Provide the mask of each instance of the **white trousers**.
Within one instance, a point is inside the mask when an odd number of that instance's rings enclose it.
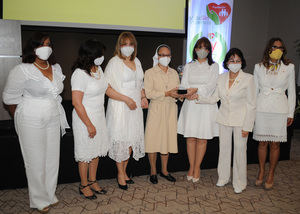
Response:
[[[220,142],[219,147],[219,156],[218,167],[217,169],[219,178],[217,182],[225,184],[230,181],[231,167],[232,140],[232,132],[234,135],[234,144],[233,167],[233,177],[232,181],[233,187],[236,191],[241,191],[245,189],[247,185],[247,137],[243,138],[242,135],[242,127],[236,127],[226,126],[219,124],[219,131],[220,129],[219,138]]]
[[[19,139],[24,161],[28,184],[30,203],[30,207],[41,209],[49,205],[57,202],[58,200],[55,195],[58,174],[59,164],[60,140],[60,121],[59,116],[51,116],[42,120],[24,118],[21,113],[20,115],[16,116],[15,120],[17,120],[18,132]]]

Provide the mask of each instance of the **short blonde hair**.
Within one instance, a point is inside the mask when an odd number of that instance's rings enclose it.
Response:
[[[131,43],[132,43],[134,47],[134,51],[131,56],[130,59],[132,61],[134,60],[137,54],[137,42],[135,36],[130,32],[122,32],[119,36],[117,42],[116,47],[115,45],[115,50],[114,55],[118,55],[121,59],[125,59],[125,58],[121,53],[121,46],[127,38],[128,39],[129,39]]]

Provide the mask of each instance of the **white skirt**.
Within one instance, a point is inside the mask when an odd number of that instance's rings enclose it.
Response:
[[[78,116],[74,108],[72,118],[74,141],[74,153],[76,161],[85,162],[89,163],[92,159],[99,157],[107,156],[107,154],[111,146],[111,144],[108,136],[108,132],[106,124],[104,109],[102,109],[97,112],[89,112],[87,108],[86,109],[89,118],[96,129],[96,134],[94,138],[90,138],[88,133],[87,128],[80,118]]]
[[[286,142],[287,140],[287,114],[275,113],[257,112],[256,114],[256,118],[253,133],[253,139],[260,141],[282,142]]]
[[[212,139],[213,137],[218,136],[219,130],[218,124],[216,122],[216,118],[218,110],[217,104],[197,104],[193,101],[185,100],[181,109],[178,121],[178,127],[177,132],[185,137],[191,137],[201,139]]]

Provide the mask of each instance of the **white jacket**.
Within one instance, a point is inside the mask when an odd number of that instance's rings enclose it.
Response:
[[[245,73],[241,70],[239,73],[230,89],[229,88],[229,72],[224,73],[219,76],[216,89],[214,93],[211,97],[205,98],[200,96],[196,103],[215,103],[221,100],[221,105],[218,112],[216,122],[223,125],[230,126],[235,126],[242,127],[243,130],[251,132],[253,128],[255,117],[256,100],[255,87],[254,82],[253,75]]]
[[[282,61],[280,66],[279,71],[275,72],[278,74],[267,74],[267,70],[264,65],[260,64],[255,64],[254,75],[254,80],[256,88],[257,100],[257,112],[280,113],[284,113],[288,114],[288,117],[292,118],[294,117],[294,113],[296,101],[295,84],[295,73],[294,64],[284,65]],[[288,93],[288,98],[285,93],[286,89]]]

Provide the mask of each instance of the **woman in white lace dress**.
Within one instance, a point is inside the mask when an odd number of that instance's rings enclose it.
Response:
[[[105,76],[110,86],[119,93],[119,97],[109,99],[107,109],[107,124],[109,131],[109,135],[112,145],[109,151],[109,157],[116,161],[116,163],[118,170],[118,176],[117,180],[120,188],[125,190],[128,188],[127,184],[135,183],[130,179],[126,173],[126,169],[130,155],[133,153],[133,159],[138,160],[145,155],[144,148],[144,134],[143,115],[142,108],[148,108],[148,103],[143,88],[143,71],[140,61],[136,58],[137,50],[137,43],[133,34],[129,32],[124,32],[119,35],[115,50],[115,55],[109,62],[105,70]]]
[[[100,66],[104,59],[104,47],[102,43],[96,40],[87,40],[81,44],[79,51],[79,55],[73,67],[74,71],[71,78],[72,94],[72,102],[74,106],[72,121],[74,140],[75,160],[78,161],[79,172],[81,180],[79,188],[79,193],[89,199],[97,199],[93,191],[98,194],[104,194],[107,192],[100,187],[96,181],[96,175],[99,161],[99,157],[107,155],[110,145],[106,124],[104,106],[104,97],[108,87],[108,83],[104,77],[102,70]]]
[[[36,33],[28,42],[23,52],[22,59],[23,63],[17,66],[10,71],[3,93],[3,100],[5,104],[9,105],[9,111],[14,118],[16,131],[18,135],[25,166],[29,192],[30,207],[38,209],[40,212],[45,213],[49,211],[50,207],[58,203],[58,200],[55,194],[57,183],[59,164],[60,142],[60,133],[65,134],[65,128],[69,128],[66,118],[64,110],[61,104],[62,99],[59,94],[63,91],[63,81],[65,77],[62,73],[61,67],[55,63],[52,53],[52,47],[50,39],[48,35],[41,33]]]
[[[293,121],[296,98],[295,87],[295,73],[294,66],[286,57],[287,50],[283,42],[280,38],[273,38],[269,40],[264,53],[263,59],[261,63],[255,65],[254,74],[254,78],[256,86],[257,96],[257,111],[253,138],[259,142],[258,150],[259,164],[259,171],[256,183],[257,186],[262,185],[264,179],[265,169],[265,163],[267,154],[268,144],[270,147],[270,164],[268,174],[264,186],[267,190],[273,188],[275,170],[280,154],[280,142],[287,142],[287,126],[291,125]],[[288,93],[288,98],[285,94],[286,90]]]
[[[216,87],[217,81],[219,74],[219,65],[212,60],[212,50],[210,41],[205,37],[203,37],[196,42],[193,51],[193,61],[185,66],[181,83],[181,87],[188,89],[189,92],[186,99],[183,104],[178,121],[178,133],[183,135],[186,139],[188,156],[190,167],[187,176],[187,180],[191,180],[195,182],[199,181],[200,175],[200,167],[206,151],[207,144],[207,140],[219,135],[218,134],[218,125],[216,122],[216,117],[218,110],[217,104],[196,104],[194,100],[190,100],[191,93],[196,93],[203,97],[210,97],[213,93]]]

